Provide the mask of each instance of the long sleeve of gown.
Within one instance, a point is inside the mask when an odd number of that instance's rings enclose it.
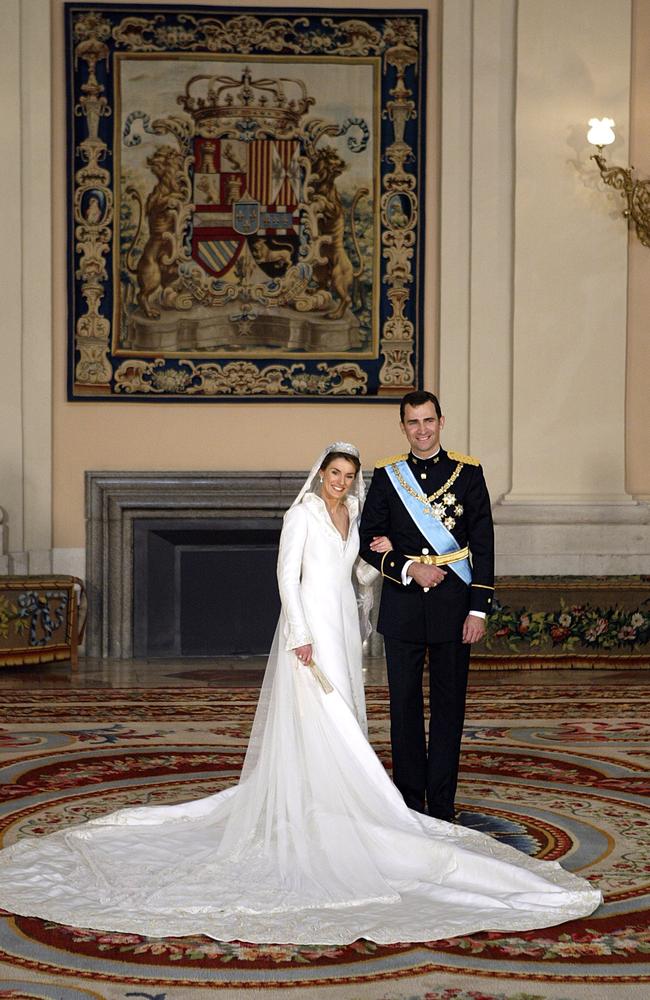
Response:
[[[300,584],[302,561],[307,532],[307,513],[299,504],[288,510],[285,515],[280,541],[277,569],[277,576],[281,601],[286,623],[286,649],[293,649],[312,642],[312,638],[305,615],[301,597]]]

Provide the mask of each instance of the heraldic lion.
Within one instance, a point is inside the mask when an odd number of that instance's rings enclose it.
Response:
[[[344,244],[345,221],[343,204],[335,182],[346,168],[346,164],[334,147],[325,146],[316,150],[313,156],[309,181],[312,192],[312,203],[316,209],[319,225],[318,236],[323,238],[320,244],[320,253],[325,262],[314,265],[313,271],[315,280],[321,288],[335,292],[339,299],[338,305],[326,315],[333,319],[340,319],[352,302],[353,283],[362,273],[364,261],[360,251],[355,229],[354,212],[359,199],[368,193],[368,189],[364,187],[358,189],[354,196],[351,207],[351,234],[359,259],[359,267],[354,270]]]
[[[127,255],[127,266],[130,271],[136,270],[138,290],[137,301],[147,317],[156,318],[160,316],[160,311],[154,303],[158,300],[167,308],[177,307],[178,287],[178,267],[176,263],[178,240],[178,230],[179,210],[190,201],[190,189],[185,170],[183,153],[171,147],[161,145],[148,157],[146,162],[158,180],[146,200],[143,211],[142,199],[139,191],[131,185],[127,190],[137,201],[140,209],[137,233]],[[134,269],[133,251],[139,241],[145,214],[149,233],[141,255]]]

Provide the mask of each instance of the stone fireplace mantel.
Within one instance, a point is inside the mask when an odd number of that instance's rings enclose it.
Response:
[[[249,517],[259,519],[281,518],[304,482],[306,472],[102,472],[87,471],[86,476],[86,496],[87,580],[89,607],[86,653],[91,656],[124,659],[133,657],[133,602],[134,590],[133,567],[134,522],[145,518],[206,520]]]

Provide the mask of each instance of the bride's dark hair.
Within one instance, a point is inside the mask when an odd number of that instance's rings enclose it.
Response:
[[[340,451],[332,451],[327,453],[320,468],[321,471],[325,471],[332,462],[337,459],[345,459],[354,465],[355,473],[359,472],[361,465],[359,458],[352,453]]]

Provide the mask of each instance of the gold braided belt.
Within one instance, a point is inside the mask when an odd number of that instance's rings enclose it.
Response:
[[[405,558],[411,561],[427,565],[443,566],[452,563],[465,559],[469,556],[469,549],[467,546],[459,550],[449,553],[440,555],[436,554],[430,555],[405,555]]]

